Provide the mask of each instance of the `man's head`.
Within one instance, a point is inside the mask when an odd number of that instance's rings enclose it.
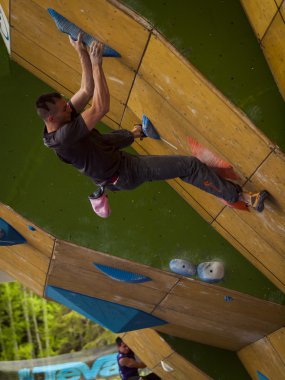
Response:
[[[125,354],[127,354],[131,352],[131,350],[123,341],[120,337],[117,337],[116,340],[116,344],[119,352]]]
[[[72,111],[69,105],[63,97],[59,93],[53,92],[55,93],[50,93],[41,95],[36,101],[36,109],[39,116],[44,120],[46,124],[52,124],[56,127],[60,127],[71,120],[71,113]]]

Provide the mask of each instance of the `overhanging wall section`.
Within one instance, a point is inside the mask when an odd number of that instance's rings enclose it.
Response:
[[[257,0],[241,0],[242,4],[257,37],[261,48],[266,58],[282,96],[285,100],[285,47],[284,43],[285,37],[285,0],[265,0],[261,1]]]
[[[12,58],[34,74],[68,97],[80,88],[81,72],[79,60],[75,51],[69,42],[67,35],[60,32],[48,13],[46,8],[53,8],[82,29],[106,43],[121,53],[122,58],[104,58],[104,67],[111,95],[111,105],[108,117],[116,123],[120,123],[132,83],[149,35],[148,26],[137,23],[133,18],[127,15],[121,10],[102,0],[96,0],[96,7],[93,1],[84,0],[78,7],[78,2],[74,1],[65,2],[33,0],[11,0],[12,51]]]

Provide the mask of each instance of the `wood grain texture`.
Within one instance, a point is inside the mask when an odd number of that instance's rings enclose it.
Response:
[[[265,301],[233,291],[212,285],[201,283],[197,281],[189,281],[181,280],[171,291],[152,313],[156,316],[162,318],[162,315],[172,326],[164,326],[158,330],[175,334],[175,331],[185,327],[187,336],[192,340],[236,351],[246,345],[257,340],[282,326],[285,320],[285,307],[280,305]],[[232,302],[226,302],[224,296],[232,296]]]
[[[10,11],[9,13],[10,0],[1,0],[0,2],[0,6],[1,5],[6,17],[7,17],[8,21],[9,19],[9,15]]]
[[[50,235],[24,218],[9,207],[1,203],[0,204],[0,217],[8,223],[15,229],[25,238],[27,242],[23,244],[18,244],[10,246],[0,246],[0,268],[5,271],[18,281],[22,282],[23,285],[28,287],[36,293],[43,296],[46,279],[51,258],[54,246],[54,238]],[[36,229],[32,232],[28,227],[32,226]]]
[[[282,14],[278,13],[275,17],[266,34],[262,40],[262,45],[264,54],[274,77],[280,92],[285,100],[285,70],[284,66],[285,58],[285,48],[284,44],[285,34],[285,23],[284,21],[285,7],[284,3],[281,9]]]
[[[145,329],[141,330],[133,331],[122,335],[123,340],[129,347],[133,349],[136,355],[154,372],[163,379],[184,380],[208,380],[212,379],[191,363],[175,352],[158,333],[151,329]],[[173,370],[170,372],[166,372],[161,365],[161,361],[170,366]]]
[[[257,371],[261,372],[264,375],[269,379],[284,380],[285,378],[285,374],[284,341],[282,344],[282,350],[278,352],[278,346],[272,344],[270,336],[274,336],[273,341],[279,336],[284,339],[284,333],[283,329],[282,329],[270,335],[261,339],[254,343],[244,348],[238,352],[238,355],[243,364],[253,379],[259,380],[258,379]]]
[[[278,8],[277,7],[278,5],[275,0],[261,0],[263,1],[255,0],[241,0],[241,3],[248,17],[258,39],[261,40],[263,37],[272,20],[277,12]]]
[[[285,307],[231,290],[191,279],[185,278],[153,268],[72,244],[57,239],[53,258],[48,277],[47,285],[59,287],[67,290],[132,307],[145,311],[168,322],[171,326],[171,333],[203,343],[232,350],[236,350],[281,327],[285,321]],[[103,273],[95,267],[94,263],[107,265],[115,268],[148,276],[152,281],[135,284],[131,284],[113,279]],[[224,296],[232,296],[232,302],[226,302]]]

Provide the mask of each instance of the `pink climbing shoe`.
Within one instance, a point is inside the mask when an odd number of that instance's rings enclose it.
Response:
[[[95,192],[88,197],[91,204],[94,212],[99,216],[103,218],[107,218],[110,216],[111,212],[109,201],[107,194],[104,192],[104,188],[101,187],[97,192]]]

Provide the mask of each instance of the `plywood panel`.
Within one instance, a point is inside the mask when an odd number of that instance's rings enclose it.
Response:
[[[63,94],[73,94],[80,89],[81,74],[65,64],[62,60],[50,54],[39,46],[35,47],[33,43],[22,34],[15,29],[12,29],[12,37],[13,41],[12,52],[12,59],[14,59],[35,75],[62,93],[59,89],[63,89]],[[110,110],[107,116],[120,123],[124,107],[121,101],[112,96],[111,95],[110,104]]]
[[[101,271],[95,267],[94,263],[106,265],[119,269],[143,275],[149,277],[153,280],[151,281],[143,283],[137,285],[144,288],[156,289],[165,291],[169,291],[179,280],[179,276],[155,268],[118,257],[112,256],[108,254],[81,247],[61,240],[57,240],[54,252],[54,258],[53,263],[54,267],[64,265],[68,265],[76,267],[78,269],[82,269],[107,278],[107,276],[103,275]],[[112,280],[113,285],[120,284],[120,282]],[[130,288],[133,286],[127,284]]]
[[[157,332],[151,329],[143,329],[125,333],[123,339],[126,344],[133,349],[135,353],[149,368],[153,368],[161,363],[159,362],[173,353],[173,351],[169,345],[165,341]]]
[[[88,33],[108,44],[116,50],[119,51],[122,56],[121,60],[123,64],[134,69],[138,67],[151,27],[148,23],[133,12],[123,6],[118,2],[114,1],[96,0],[96,6],[93,0],[82,0],[79,7],[78,0],[71,0],[65,2],[54,0],[35,0],[34,2],[41,6],[45,10],[49,7],[54,9],[65,17]]]
[[[270,24],[278,9],[275,0],[261,0],[263,1],[255,0],[240,0],[248,17],[257,37],[261,40]]]
[[[237,292],[191,279],[180,279],[178,283],[178,276],[139,264],[134,263],[62,241],[57,241],[55,252],[50,270],[47,284],[63,288],[68,290],[133,307],[150,313],[178,327],[178,336],[189,337],[193,340],[232,350],[236,350],[281,327],[285,321],[285,307]],[[154,281],[138,284],[130,284],[114,280],[105,275],[94,266],[94,262],[149,276]],[[226,302],[224,296],[232,296],[232,302]],[[177,327],[172,327],[172,331],[177,332]]]
[[[37,276],[34,277],[25,271],[23,271],[18,261],[14,262],[10,262],[10,260],[6,260],[1,253],[0,258],[0,268],[7,273],[37,294],[41,296],[43,296],[44,290],[44,284],[38,280]]]
[[[202,77],[194,67],[187,62],[160,36],[152,35],[139,72],[143,79],[147,82],[175,109],[192,125],[194,129],[215,147],[214,151],[217,152],[235,167],[238,172],[248,177],[268,154],[270,142],[250,121],[244,114],[231,103],[214,87]],[[180,127],[177,123],[176,130],[181,142],[185,140],[185,135],[180,132]],[[164,131],[164,125],[155,119],[159,131]],[[258,146],[259,149],[252,150],[252,146]],[[156,103],[148,112],[157,107]]]
[[[264,265],[263,260],[259,260],[259,256],[255,256],[256,248],[259,253],[263,252],[267,252],[267,255],[270,255],[272,250],[271,246],[266,243],[264,245],[264,240],[261,241],[256,235],[256,232],[252,230],[247,225],[241,225],[240,221],[236,218],[229,214],[229,218],[233,219],[233,228],[235,228],[235,234],[233,235],[228,231],[231,231],[231,226],[226,223],[223,228],[218,222],[212,223],[212,226],[241,253],[257,268],[272,282],[280,289],[285,293],[285,285]],[[254,236],[253,241],[252,239],[253,246],[248,246],[247,241],[244,236],[244,230],[246,230],[246,233]],[[238,232],[235,226],[237,222],[241,228]],[[242,241],[241,242],[240,237],[243,237]],[[246,244],[247,250],[243,244]],[[279,260],[281,259],[278,254]],[[260,249],[260,243],[262,247]],[[282,260],[281,262],[283,267]]]
[[[265,162],[259,168],[252,178],[252,182],[256,189],[266,188],[272,196],[266,203],[264,212],[259,214],[255,212],[245,213],[240,213],[230,212],[227,208],[217,217],[217,221],[225,230],[230,231],[234,238],[240,242],[245,248],[253,256],[260,262],[259,269],[272,280],[272,275],[276,278],[274,282],[284,291],[285,279],[285,204],[284,198],[285,185],[285,157],[283,153],[277,151],[271,154]],[[253,190],[253,185],[249,185],[249,190]],[[243,253],[247,257],[245,250]]]
[[[181,356],[174,352],[167,358],[162,361],[174,370],[170,372],[165,372],[162,367],[162,365],[159,365],[153,369],[162,379],[167,380],[209,380],[213,378],[211,378]]]
[[[191,363],[173,351],[173,350],[158,333],[150,329],[145,329],[143,330],[134,331],[121,335],[124,341],[147,366],[163,379],[172,379],[183,380],[187,379],[204,380],[209,380],[210,378]],[[162,369],[161,361],[171,366],[174,371],[166,372]]]
[[[54,243],[54,238],[49,234],[43,230],[33,224],[24,218],[9,207],[1,203],[0,204],[0,217],[13,226],[28,242],[32,247],[39,251],[47,257],[50,258],[52,254]],[[28,227],[30,225],[34,227],[36,231],[31,231]]]
[[[262,45],[265,56],[270,67],[272,71],[277,84],[282,95],[285,100],[285,64],[284,66],[285,58],[285,48],[284,44],[285,34],[285,25],[284,20],[279,12],[274,19],[271,25],[262,41]]]
[[[9,6],[10,0],[2,0],[0,1],[0,5],[1,5],[4,12],[8,20],[9,20]]]
[[[162,316],[172,324],[181,326],[195,330],[195,340],[206,342],[207,339],[209,344],[213,344],[217,346],[229,349],[236,350],[251,342],[255,341],[261,337],[281,327],[285,321],[285,307],[277,304],[260,300],[254,297],[248,296],[237,292],[211,285],[204,284],[197,281],[190,281],[185,279],[180,281],[154,311],[154,315],[162,318]],[[224,296],[232,296],[232,302],[226,302]]]
[[[161,271],[145,266],[107,255],[62,242],[58,243],[50,270],[47,284],[63,288],[68,290],[133,307],[150,313],[160,301],[164,298],[168,291],[177,281],[176,275],[166,274]],[[144,283],[134,284],[130,284],[112,279],[101,272],[93,264],[93,262],[114,266],[124,270],[133,271],[141,274],[145,274],[153,279],[153,281]]]
[[[282,360],[284,365],[285,365],[285,328],[282,328],[271,334],[267,337],[269,341]]]
[[[240,359],[253,379],[259,380],[258,379],[257,371],[261,372],[264,375],[269,379],[284,380],[285,378],[285,365],[280,356],[274,348],[270,342],[267,337],[266,337],[244,348],[237,353]]]

